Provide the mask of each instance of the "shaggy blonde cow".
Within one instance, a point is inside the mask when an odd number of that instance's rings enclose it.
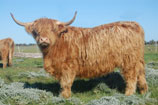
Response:
[[[8,38],[0,40],[0,60],[2,60],[3,66],[3,68],[7,68],[6,67],[8,63],[8,66],[11,66],[12,65],[12,61],[14,50],[14,42],[11,38]]]
[[[77,27],[69,26],[75,19],[76,13],[72,20],[66,23],[57,20],[45,18],[41,18],[29,23],[24,23],[16,20],[12,14],[11,15],[14,21],[19,25],[24,26],[27,32],[33,36],[37,43],[43,54],[44,65],[44,69],[52,75],[56,77],[59,81],[62,88],[62,93],[61,93],[63,97],[67,98],[71,96],[71,87],[75,78],[77,77],[84,78],[92,78],[105,75],[109,73],[113,72],[114,68],[118,67],[121,68],[121,72],[126,82],[125,96],[132,95],[136,89],[137,84],[141,93],[145,93],[148,88],[145,77],[144,64],[144,32],[142,28],[138,23],[134,22],[118,22],[107,24],[102,25],[92,28],[81,28]]]

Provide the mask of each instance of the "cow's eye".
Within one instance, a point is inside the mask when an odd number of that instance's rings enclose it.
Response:
[[[35,37],[36,36],[38,35],[36,31],[33,30],[32,33]]]

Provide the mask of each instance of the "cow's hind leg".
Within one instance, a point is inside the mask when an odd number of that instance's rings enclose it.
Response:
[[[8,66],[12,66],[12,58],[9,54],[8,59]]]
[[[137,77],[137,70],[135,68],[131,68],[129,69],[124,69],[122,73],[123,73],[124,78],[126,82],[125,96],[126,95],[128,96],[134,94],[136,89]]]
[[[11,48],[15,46],[13,45],[9,50],[8,62],[8,66],[12,66],[13,53],[14,49],[15,48]]]
[[[71,87],[75,78],[75,74],[74,70],[66,67],[66,68],[62,70],[62,76],[60,78],[60,83],[62,90],[61,95],[65,98],[69,98],[71,95]]]
[[[138,77],[137,78],[138,82],[137,80],[137,85],[139,89],[141,94],[146,93],[148,90],[148,86],[146,82],[145,75],[144,64],[140,62],[139,66],[140,68],[138,72]]]
[[[12,56],[10,54],[8,57],[8,66],[12,66]]]

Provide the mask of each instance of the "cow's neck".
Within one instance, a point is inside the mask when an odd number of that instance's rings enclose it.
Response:
[[[48,56],[49,49],[50,48],[40,48],[40,49],[42,53],[44,58],[47,54]]]
[[[52,46],[50,46],[46,48],[40,48],[44,58],[51,58],[49,57],[50,55],[50,51],[52,51]]]

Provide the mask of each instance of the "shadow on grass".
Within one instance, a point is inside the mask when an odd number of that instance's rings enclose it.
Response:
[[[0,68],[3,68],[3,63],[0,63]],[[8,67],[9,67],[8,63],[7,66]]]
[[[3,64],[1,62],[0,64],[0,68],[3,68]]]
[[[111,73],[105,76],[93,79],[87,80],[88,81],[84,80],[77,80],[73,83],[72,90],[72,91],[77,93],[78,92],[83,92],[90,91],[95,88],[95,87],[101,83],[105,83],[110,89],[116,89],[120,92],[123,92],[125,88],[125,83],[121,75],[119,74],[121,73],[116,72],[112,72],[114,73]]]
[[[47,84],[38,82],[31,84],[27,82],[26,82],[24,86],[24,88],[34,88],[42,90],[49,91],[53,93],[53,95],[58,96],[60,92],[60,84],[57,82]]]
[[[125,83],[121,75],[117,72],[114,72],[105,76],[93,79],[86,80],[82,79],[83,80],[79,79],[74,81],[72,88],[72,92],[77,93],[87,92],[92,90],[98,85],[101,83],[105,83],[110,89],[117,89],[120,93],[124,92],[125,87]],[[26,84],[25,82],[25,88],[35,88],[43,90],[52,92],[54,95],[58,96],[60,92],[61,88],[60,89],[60,84],[57,82],[47,84],[41,83],[40,82],[31,84],[27,82]]]

